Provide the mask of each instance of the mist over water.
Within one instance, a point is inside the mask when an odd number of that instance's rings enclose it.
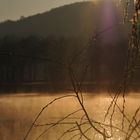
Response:
[[[45,13],[35,15],[27,18],[23,17],[19,20],[14,22],[10,21],[0,24],[0,102],[0,140],[131,140],[140,138],[140,94],[134,92],[139,91],[140,76],[139,69],[140,64],[139,27],[139,10],[134,11],[139,5],[138,0],[135,4],[131,1],[107,0],[103,0],[97,5],[92,2],[84,2],[72,4],[57,8]],[[125,22],[130,20],[133,15],[132,24]],[[81,94],[82,91],[92,92]],[[119,4],[117,7],[115,1]],[[73,91],[68,93],[64,91]],[[106,91],[106,93],[100,91]],[[130,91],[136,91],[130,93]]]
[[[57,94],[52,95],[48,94],[44,95],[33,94],[29,96],[30,95],[11,95],[7,96],[5,95],[1,96],[0,101],[0,135],[0,139],[3,140],[23,140],[24,137],[36,116],[46,104],[47,104],[52,100],[63,95],[66,95],[66,93],[62,93],[64,94]],[[80,107],[78,102],[76,98],[70,97],[57,101],[44,111],[36,123],[39,124],[53,123],[69,114],[70,113],[76,110]],[[104,118],[104,116],[111,101],[111,99],[109,95],[105,94],[101,94],[97,96],[96,94],[85,94],[84,97],[84,103],[87,110],[91,118],[92,118],[97,121],[103,122]],[[131,119],[139,105],[139,99],[140,95],[135,93],[132,93],[126,96],[126,107],[125,112],[128,116]],[[61,125],[56,127],[49,131],[40,138],[40,140],[55,140],[66,130],[71,127],[70,123],[65,125]],[[42,127],[37,126],[39,127],[34,127],[30,134],[28,138],[29,140],[33,140],[37,138],[40,133],[48,127],[46,126],[40,126]],[[120,111],[116,109],[115,117],[113,121],[114,124],[119,127],[121,124],[122,115],[118,112]],[[112,139],[113,140],[123,139],[123,135],[120,133],[116,131]],[[81,113],[77,113],[77,114],[70,116],[68,119],[70,122],[75,118],[81,117]],[[102,138],[97,134],[96,133],[95,138],[97,140],[102,140]],[[64,139],[66,140],[72,136],[70,132]],[[122,102],[121,97],[118,101],[118,105],[122,106]],[[140,112],[137,116],[139,118],[140,116]],[[92,135],[89,131],[88,135]]]

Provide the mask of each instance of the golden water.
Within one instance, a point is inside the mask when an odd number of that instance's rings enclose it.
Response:
[[[27,132],[32,123],[36,116],[43,107],[52,100],[60,96],[65,95],[63,94],[58,94],[54,95],[50,94],[40,95],[34,94],[28,95],[22,94],[18,95],[14,94],[9,96],[3,95],[0,96],[0,140],[23,140],[25,135]],[[39,124],[44,124],[54,122],[64,117],[70,113],[80,108],[79,104],[75,98],[71,97],[60,100],[58,101],[57,101],[44,111],[36,123]],[[111,101],[111,99],[109,95],[104,94],[96,95],[91,94],[88,94],[84,95],[84,102],[86,109],[88,112],[90,117],[97,121],[99,121],[103,122],[104,116]],[[131,121],[131,119],[134,114],[136,110],[140,105],[140,94],[134,94],[134,93],[126,96],[125,113],[130,119]],[[66,129],[70,128],[70,125],[66,124],[64,125],[60,125],[50,130],[41,137],[40,136],[40,140],[57,140],[57,139]],[[37,127],[33,128],[28,138],[30,140],[35,140],[40,133],[45,130],[47,126],[43,126],[41,127]],[[117,108],[116,110],[113,124],[114,123],[117,127],[121,124],[122,116]],[[116,132],[113,137],[109,140],[124,140],[123,135],[122,135],[118,132]],[[78,113],[74,115],[69,117],[69,121],[75,121],[74,118],[78,118],[82,114]],[[73,135],[77,133],[78,132],[74,132],[69,134],[64,137],[64,140],[68,140]],[[95,139],[96,140],[102,140],[102,137],[95,133],[94,135]],[[122,100],[121,97],[118,101],[118,105],[122,106]],[[140,112],[137,116],[137,120],[138,119],[140,118]],[[75,136],[75,140],[79,139]],[[89,135],[93,135],[92,132],[91,134],[87,134]],[[137,130],[140,131],[140,129]]]

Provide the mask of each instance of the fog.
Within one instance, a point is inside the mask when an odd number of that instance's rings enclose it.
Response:
[[[42,108],[52,100],[63,95],[66,95],[70,93],[62,93],[64,94],[51,95],[47,94],[43,95],[33,94],[27,95],[21,94],[19,95],[15,94],[7,96],[8,95],[1,95],[0,100],[0,115],[1,113],[0,120],[0,140],[23,140],[27,132],[33,121]],[[41,114],[39,118],[36,123],[38,125],[55,122],[62,118],[66,116],[70,113],[78,109],[80,106],[76,98],[70,97],[59,100],[55,102]],[[105,114],[110,103],[112,98],[107,94],[101,94],[97,96],[96,94],[84,94],[84,104],[91,118],[99,122],[103,122]],[[140,95],[135,93],[126,96],[125,113],[128,117],[131,120],[136,110],[139,106],[139,99]],[[70,128],[73,124],[65,124],[63,125],[59,125],[51,129],[47,132],[42,135],[39,139],[42,140],[55,140],[59,138],[63,133],[65,131]],[[43,126],[33,127],[27,139],[32,140],[36,139],[48,126],[47,125]],[[122,115],[117,108],[113,120],[113,124],[117,126],[117,127],[121,127]],[[114,134],[111,140],[122,140],[126,136],[117,130],[114,130]],[[79,112],[74,115],[69,116],[66,121],[70,122],[81,117],[81,112]],[[74,132],[72,133],[68,133],[63,139],[67,140],[78,132]],[[102,140],[102,137],[95,133],[94,137],[97,140]],[[121,107],[122,105],[122,100],[120,96],[117,103]],[[128,127],[126,122],[128,121],[124,120],[126,121],[125,126],[126,131]],[[87,135],[94,135],[90,131]],[[137,120],[140,116],[140,112],[137,116]],[[77,137],[74,138],[77,139]]]

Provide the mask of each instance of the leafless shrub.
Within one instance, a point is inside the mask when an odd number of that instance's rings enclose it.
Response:
[[[27,140],[31,132],[34,127],[46,127],[46,129],[35,139],[37,140],[39,139],[51,129],[52,129],[57,126],[66,125],[70,125],[67,130],[66,130],[57,138],[55,139],[59,140],[64,139],[66,135],[70,135],[69,140],[74,140],[72,139],[80,140],[84,139],[88,140],[92,140],[95,139],[95,135],[97,134],[101,136],[103,140],[106,140],[110,138],[113,138],[114,133],[114,129],[125,135],[124,140],[129,140],[131,139],[136,140],[140,139],[140,119],[138,118],[137,117],[140,112],[140,108],[139,106],[130,120],[130,118],[125,111],[126,107],[125,105],[126,101],[125,95],[126,95],[128,87],[131,82],[133,78],[134,72],[137,67],[138,62],[140,53],[139,36],[138,29],[139,15],[138,13],[140,9],[140,0],[136,0],[135,3],[135,11],[133,17],[132,27],[127,56],[126,65],[124,73],[122,80],[118,89],[115,89],[115,88],[111,91],[109,91],[110,97],[112,99],[106,111],[103,122],[99,122],[89,115],[84,103],[84,96],[82,92],[82,81],[83,83],[85,77],[88,70],[88,66],[84,67],[83,77],[79,80],[78,80],[72,67],[72,64],[76,58],[80,55],[85,51],[85,47],[77,54],[72,59],[67,65],[66,67],[69,73],[73,89],[71,90],[75,93],[69,95],[63,96],[56,98],[45,106],[44,106],[35,119],[23,140]],[[73,112],[54,122],[43,124],[37,124],[37,121],[43,112],[47,110],[53,103],[69,97],[71,97],[75,98],[80,106],[81,107],[77,109]],[[114,124],[115,114],[116,111],[119,111],[119,114],[122,115],[121,123],[121,127],[119,127]],[[124,20],[126,23],[126,19],[128,14],[128,7],[129,1],[126,1],[126,6]],[[122,99],[122,105],[121,107],[118,103],[118,99]],[[80,117],[78,118],[73,117],[73,115],[77,115],[77,117],[80,111]],[[128,124],[128,128],[126,124],[126,122]],[[88,135],[89,132],[92,135]],[[72,117],[71,120],[70,119],[69,121],[70,117]]]

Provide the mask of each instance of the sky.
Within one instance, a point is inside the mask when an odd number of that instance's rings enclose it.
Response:
[[[30,15],[34,15],[35,14],[44,12],[56,7],[57,7],[67,4],[79,1],[87,1],[85,0],[0,0],[0,22],[4,21],[8,19],[12,20],[16,20],[20,18],[22,16],[26,17]]]

